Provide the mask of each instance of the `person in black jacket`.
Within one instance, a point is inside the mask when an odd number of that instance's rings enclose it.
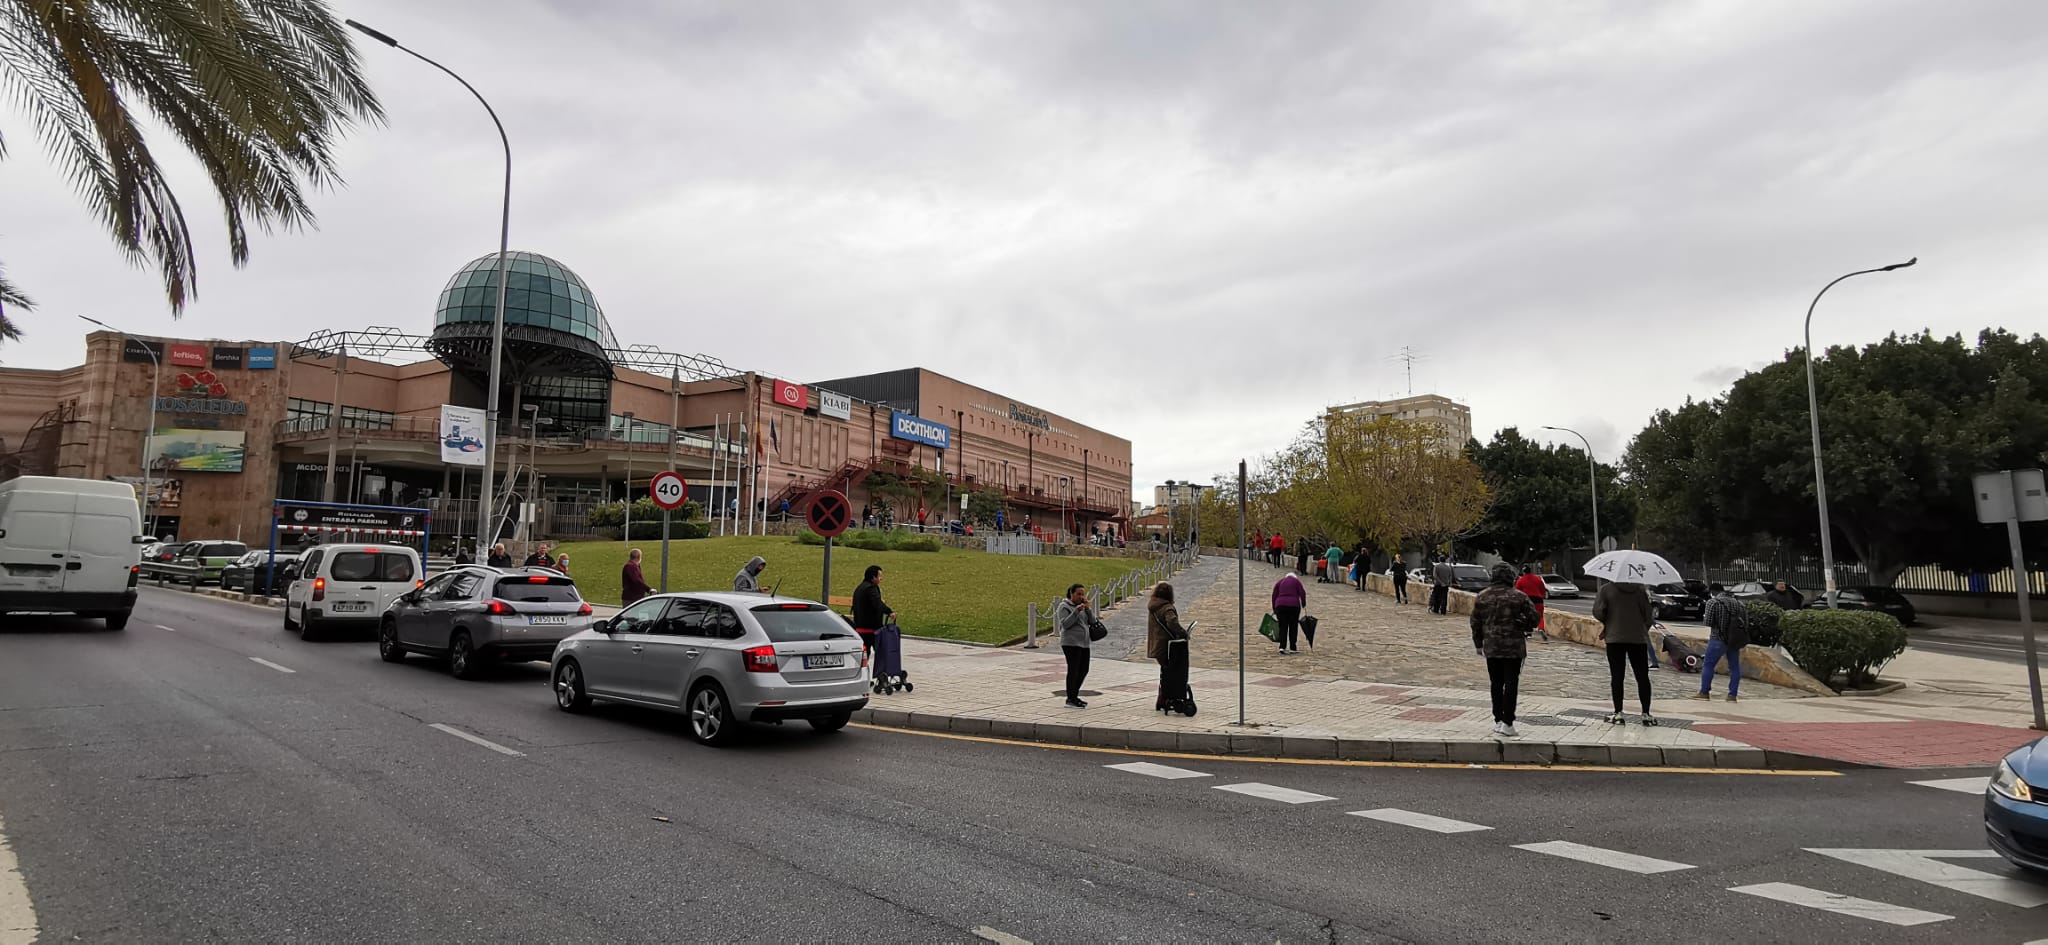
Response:
[[[852,600],[852,611],[853,625],[862,638],[865,645],[871,652],[875,644],[875,634],[889,617],[896,613],[883,600],[879,586],[882,570],[881,566],[869,565],[864,573],[864,579],[857,587]]]

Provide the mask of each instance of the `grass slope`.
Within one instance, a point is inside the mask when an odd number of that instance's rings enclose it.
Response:
[[[1036,600],[1043,606],[1074,583],[1095,584],[1139,567],[1141,560],[998,555],[948,548],[936,552],[874,552],[834,547],[831,597],[850,597],[868,564],[883,566],[883,598],[896,610],[905,633],[987,643],[1002,642],[1024,634],[1027,603]],[[782,594],[815,599],[821,589],[823,548],[800,545],[792,537],[726,537],[671,541],[669,590],[729,590],[734,576],[750,557],[758,554],[770,562],[761,579],[764,590],[779,585]],[[563,544],[582,595],[596,603],[618,604],[625,545],[619,541]],[[643,568],[649,583],[659,589],[660,541],[637,541],[643,552]]]

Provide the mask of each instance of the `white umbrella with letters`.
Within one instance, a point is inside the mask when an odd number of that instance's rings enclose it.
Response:
[[[1631,549],[1604,552],[1587,562],[1583,569],[1584,575],[1616,582],[1652,585],[1681,582],[1683,575],[1662,557],[1653,553]]]

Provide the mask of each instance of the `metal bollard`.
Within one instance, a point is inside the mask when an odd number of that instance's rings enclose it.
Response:
[[[1036,635],[1038,619],[1038,611],[1036,601],[1028,603],[1027,618],[1027,640],[1023,648],[1028,649],[1035,649],[1040,648],[1036,641]]]

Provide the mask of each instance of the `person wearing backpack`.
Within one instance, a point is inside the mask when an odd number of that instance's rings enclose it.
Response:
[[[1719,583],[1710,584],[1711,598],[1706,607],[1703,619],[1710,629],[1710,637],[1702,664],[1700,691],[1691,698],[1699,700],[1710,700],[1715,669],[1724,654],[1727,658],[1729,683],[1726,700],[1736,703],[1742,675],[1741,655],[1748,642],[1746,605],[1736,598]]]

